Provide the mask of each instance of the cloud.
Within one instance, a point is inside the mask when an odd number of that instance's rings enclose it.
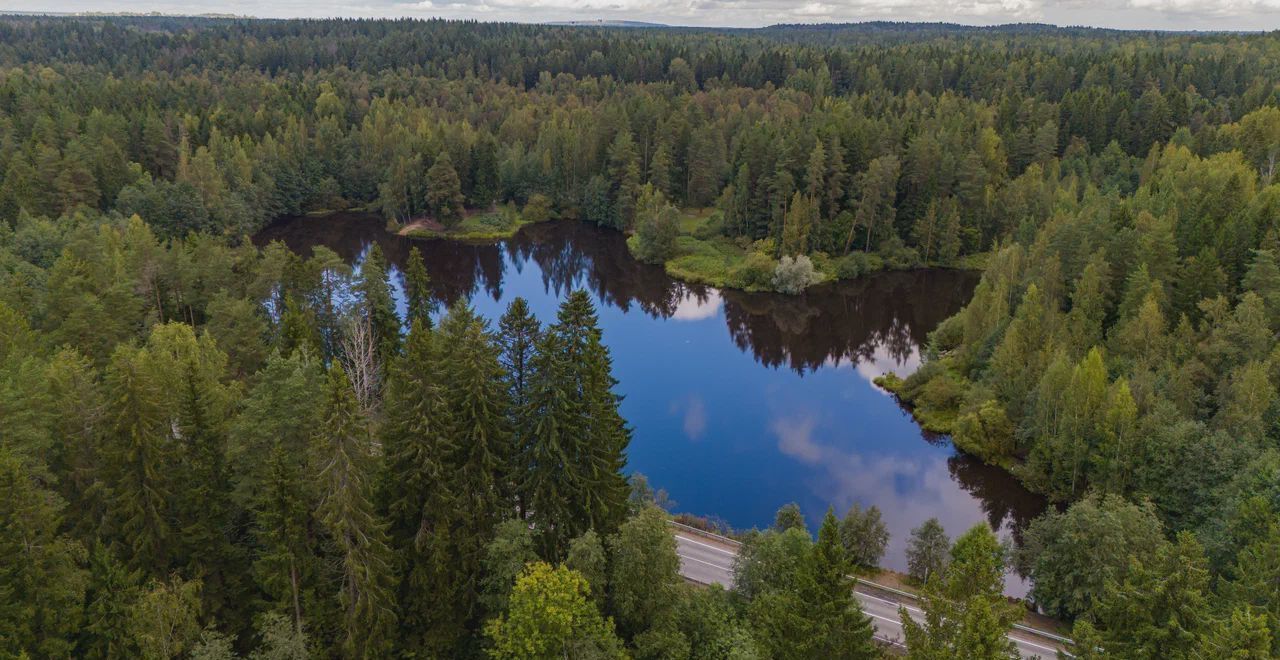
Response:
[[[815,464],[821,461],[823,457],[823,449],[813,441],[812,436],[816,421],[811,415],[802,417],[776,418],[771,425],[771,429],[778,438],[778,448],[783,454],[790,456],[808,464]]]
[[[857,446],[837,446],[843,433],[822,428],[813,415],[801,415],[776,417],[770,425],[782,453],[814,468],[805,484],[819,500],[834,507],[839,516],[856,503],[863,507],[879,506],[891,535],[884,560],[887,567],[906,570],[905,552],[911,529],[931,518],[937,518],[953,538],[974,524],[985,523],[988,517],[979,499],[965,490],[951,475],[946,453],[929,451],[908,454],[868,452]],[[1006,576],[1006,591],[1012,595],[1024,594],[1028,586],[1011,573]],[[1008,528],[999,530],[1001,537],[1008,538]],[[833,442],[823,442],[823,435]]]
[[[716,317],[723,304],[722,298],[718,290],[710,289],[707,294],[700,296],[691,291],[686,292],[677,304],[671,318],[680,321],[697,321]]]
[[[706,430],[708,421],[706,407],[702,398],[695,394],[681,400],[673,401],[670,407],[672,414],[677,414],[683,412],[682,428],[688,439],[696,441],[700,439]]]
[[[1275,27],[1280,0],[798,0],[519,0],[368,0],[348,3],[341,0],[278,0],[267,5],[253,0],[201,0],[185,4],[170,0],[9,0],[5,8],[14,11],[155,11],[175,14],[212,12],[276,18],[299,17],[432,17],[529,22],[608,19],[640,20],[677,25],[737,27],[756,27],[778,23],[851,22],[878,20],[941,21],[982,25],[1026,21],[1045,21],[1059,24],[1142,29],[1224,29],[1257,30]]]

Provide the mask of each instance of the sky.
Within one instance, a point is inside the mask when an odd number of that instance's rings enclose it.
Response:
[[[1031,22],[1130,29],[1201,30],[1280,30],[1280,0],[273,0],[270,4],[255,0],[1,0],[0,11],[43,12],[157,12],[173,14],[221,13],[260,17],[436,17],[490,21],[541,22],[575,20],[630,20],[692,26],[756,27],[779,23],[857,22],[875,20],[940,21],[974,25]]]

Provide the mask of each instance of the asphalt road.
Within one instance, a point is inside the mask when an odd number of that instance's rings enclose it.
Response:
[[[688,581],[704,584],[719,584],[732,589],[732,568],[737,552],[736,546],[712,538],[678,530],[674,532],[681,564],[681,573]],[[876,629],[875,636],[878,640],[897,645],[902,645],[903,634],[899,616],[899,607],[905,607],[914,619],[923,621],[923,612],[911,604],[897,602],[882,596],[864,592],[863,588],[856,588],[854,592],[864,613],[870,617]],[[1026,633],[1012,631],[1008,634],[1023,658],[1055,658],[1060,647],[1056,643],[1043,639],[1035,638]]]

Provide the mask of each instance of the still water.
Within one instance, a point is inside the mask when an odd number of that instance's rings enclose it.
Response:
[[[1004,472],[957,453],[945,439],[923,432],[895,400],[871,381],[889,370],[904,376],[918,367],[920,347],[930,330],[965,304],[977,281],[974,273],[938,269],[889,273],[817,287],[798,297],[728,291],[681,283],[630,257],[621,234],[570,221],[526,227],[514,240],[480,245],[437,240],[409,240],[385,233],[381,218],[359,214],[336,214],[328,217],[284,219],[257,236],[258,243],[277,240],[306,255],[314,245],[325,245],[356,266],[376,241],[393,265],[393,285],[401,287],[399,269],[414,244],[422,251],[437,298],[447,305],[464,297],[494,323],[514,297],[524,297],[543,324],[554,322],[557,305],[572,289],[587,289],[597,305],[604,341],[611,349],[624,415],[635,430],[628,454],[628,470],[645,474],[653,487],[667,490],[677,510],[719,519],[736,528],[767,527],[779,506],[797,501],[814,528],[829,505],[840,515],[853,503],[881,508],[892,537],[882,565],[905,571],[905,543],[912,528],[936,516],[953,538],[978,521],[987,521],[1007,537],[1016,535],[1045,505]],[[1008,594],[1023,595],[1026,585],[1012,574],[1007,581]]]

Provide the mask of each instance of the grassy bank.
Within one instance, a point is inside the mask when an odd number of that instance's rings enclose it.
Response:
[[[441,238],[463,241],[488,241],[506,239],[514,236],[521,228],[547,219],[531,220],[513,205],[507,205],[488,210],[468,213],[457,225],[446,227],[432,220],[418,220],[402,226],[395,225],[394,231],[400,235],[415,238]]]
[[[905,270],[927,266],[912,249],[895,242],[889,249],[869,253],[857,252],[835,258],[820,252],[806,255],[812,267],[811,273],[780,277],[777,244],[773,238],[751,241],[744,238],[730,238],[723,235],[719,214],[709,209],[683,211],[677,224],[678,230],[672,255],[662,264],[668,275],[682,281],[754,292],[798,293],[813,285],[845,279],[850,279],[884,270]],[[968,255],[949,267],[980,270],[985,264],[987,254]],[[627,243],[633,255],[637,254],[637,237],[631,236]]]

